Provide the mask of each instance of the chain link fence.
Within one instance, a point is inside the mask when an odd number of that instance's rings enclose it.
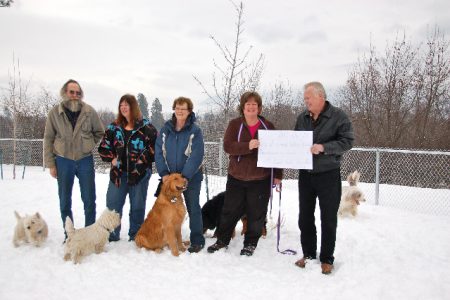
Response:
[[[450,151],[423,151],[365,148],[354,148],[343,155],[341,170],[342,179],[346,180],[348,174],[356,170],[361,173],[360,186],[364,193],[367,202],[373,204],[400,208],[427,214],[450,216]],[[228,161],[228,156],[223,150],[223,141],[205,143],[205,155],[204,164],[207,171],[208,199],[220,192],[225,190]],[[284,179],[298,179],[298,170],[290,169],[284,169]]]
[[[450,151],[422,151],[383,149],[355,148],[344,154],[341,169],[341,175],[344,181],[348,174],[357,169],[361,174],[360,186],[364,193],[368,203],[405,209],[422,213],[450,216]],[[217,142],[205,142],[204,172],[205,176],[205,192],[208,199],[225,190],[228,161],[228,156],[223,150],[223,141]],[[12,164],[16,153],[16,165],[23,168],[17,169],[25,175],[25,166],[43,166],[43,150],[42,139],[26,140],[0,139],[0,164]],[[95,147],[94,152],[96,171],[104,173],[109,170],[109,164],[102,162]],[[284,179],[297,179],[299,170],[284,169]]]

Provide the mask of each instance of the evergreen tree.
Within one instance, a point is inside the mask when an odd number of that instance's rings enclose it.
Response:
[[[159,131],[162,127],[163,126],[165,121],[162,114],[162,106],[158,98],[154,98],[156,99],[152,102],[151,111],[151,117],[153,126]]]
[[[137,97],[137,101],[143,116],[145,119],[149,119],[149,115],[148,104],[146,97],[141,93],[139,93]]]

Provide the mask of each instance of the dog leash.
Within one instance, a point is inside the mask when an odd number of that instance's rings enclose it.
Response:
[[[271,168],[271,176],[270,183],[271,187],[270,192],[269,204],[270,202],[269,218],[272,219],[272,215],[273,197],[273,188],[277,187],[274,184],[273,186],[274,174],[273,168]]]
[[[282,254],[293,255],[297,255],[297,253],[296,251],[291,249],[287,249],[282,251],[280,251],[279,246],[280,242],[280,238],[281,218],[281,197],[282,185],[280,182],[280,185],[276,187],[276,191],[279,193],[279,209],[277,225],[277,251]]]

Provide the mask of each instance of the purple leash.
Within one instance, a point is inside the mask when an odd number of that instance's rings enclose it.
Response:
[[[277,251],[282,254],[295,255],[297,255],[297,253],[295,250],[287,249],[283,251],[280,251],[279,247],[280,241],[280,237],[281,219],[281,191],[282,189],[281,184],[279,190],[277,190],[279,193],[279,211],[277,225]]]

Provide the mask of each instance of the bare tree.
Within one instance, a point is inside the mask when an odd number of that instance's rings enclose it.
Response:
[[[110,124],[116,119],[116,117],[115,113],[111,110],[107,108],[102,108],[97,111],[97,112],[100,119],[105,127],[105,128]]]
[[[44,134],[45,128],[46,119],[49,112],[58,102],[57,97],[45,87],[41,87],[40,91],[28,104],[31,108],[29,116],[25,117],[28,119],[23,135],[23,138],[31,138],[42,139]]]
[[[213,63],[216,71],[212,74],[212,91],[208,89],[198,77],[193,76],[195,80],[201,87],[210,100],[218,106],[227,121],[235,114],[236,105],[242,93],[248,90],[254,90],[258,88],[264,65],[264,54],[259,54],[255,61],[249,62],[249,56],[253,47],[249,46],[246,51],[242,51],[242,37],[244,30],[243,26],[244,22],[243,17],[244,7],[242,2],[238,5],[230,1],[235,8],[237,19],[235,26],[235,36],[233,44],[229,47],[220,42],[213,35],[209,36],[221,52],[224,62],[220,65],[215,59]]]
[[[11,0],[0,0],[0,7],[10,7],[10,5],[15,1]]]
[[[5,109],[12,118],[13,130],[13,179],[15,179],[15,168],[17,161],[17,138],[27,122],[21,122],[21,118],[31,116],[31,107],[29,104],[29,98],[28,89],[30,81],[23,84],[20,71],[20,63],[19,59],[15,60],[13,55],[13,71],[8,73],[9,77],[8,85],[2,96],[3,104]]]
[[[450,76],[450,65],[449,43],[437,28],[428,38],[425,51],[423,45],[414,46],[404,37],[395,39],[393,43],[387,46],[384,55],[379,55],[372,46],[367,56],[363,55],[350,73],[346,84],[341,90],[339,94],[341,106],[351,115],[354,124],[357,144],[364,146],[392,147],[435,148],[447,148],[450,143],[448,132],[450,106],[449,102]]]
[[[303,108],[303,104],[298,105],[298,99],[300,99],[300,93],[294,91],[289,82],[277,82],[272,89],[264,94],[264,102],[262,114],[272,122],[273,122],[277,129],[286,130],[290,130],[294,128],[297,116]]]
[[[442,129],[449,125],[450,91],[450,62],[449,41],[445,39],[438,28],[435,28],[433,33],[429,34],[426,44],[426,51],[422,60],[422,65],[418,74],[418,78],[416,86],[416,92],[417,96],[415,106],[415,116],[414,120],[415,124],[415,142],[420,147],[427,147],[433,144],[440,144],[439,140],[448,146],[450,141],[449,132]]]
[[[50,91],[46,88],[45,87],[41,87],[40,92],[37,97],[37,99],[35,102],[34,109],[37,115],[39,116],[43,116],[46,118],[48,114],[53,107],[58,104],[58,98]]]

